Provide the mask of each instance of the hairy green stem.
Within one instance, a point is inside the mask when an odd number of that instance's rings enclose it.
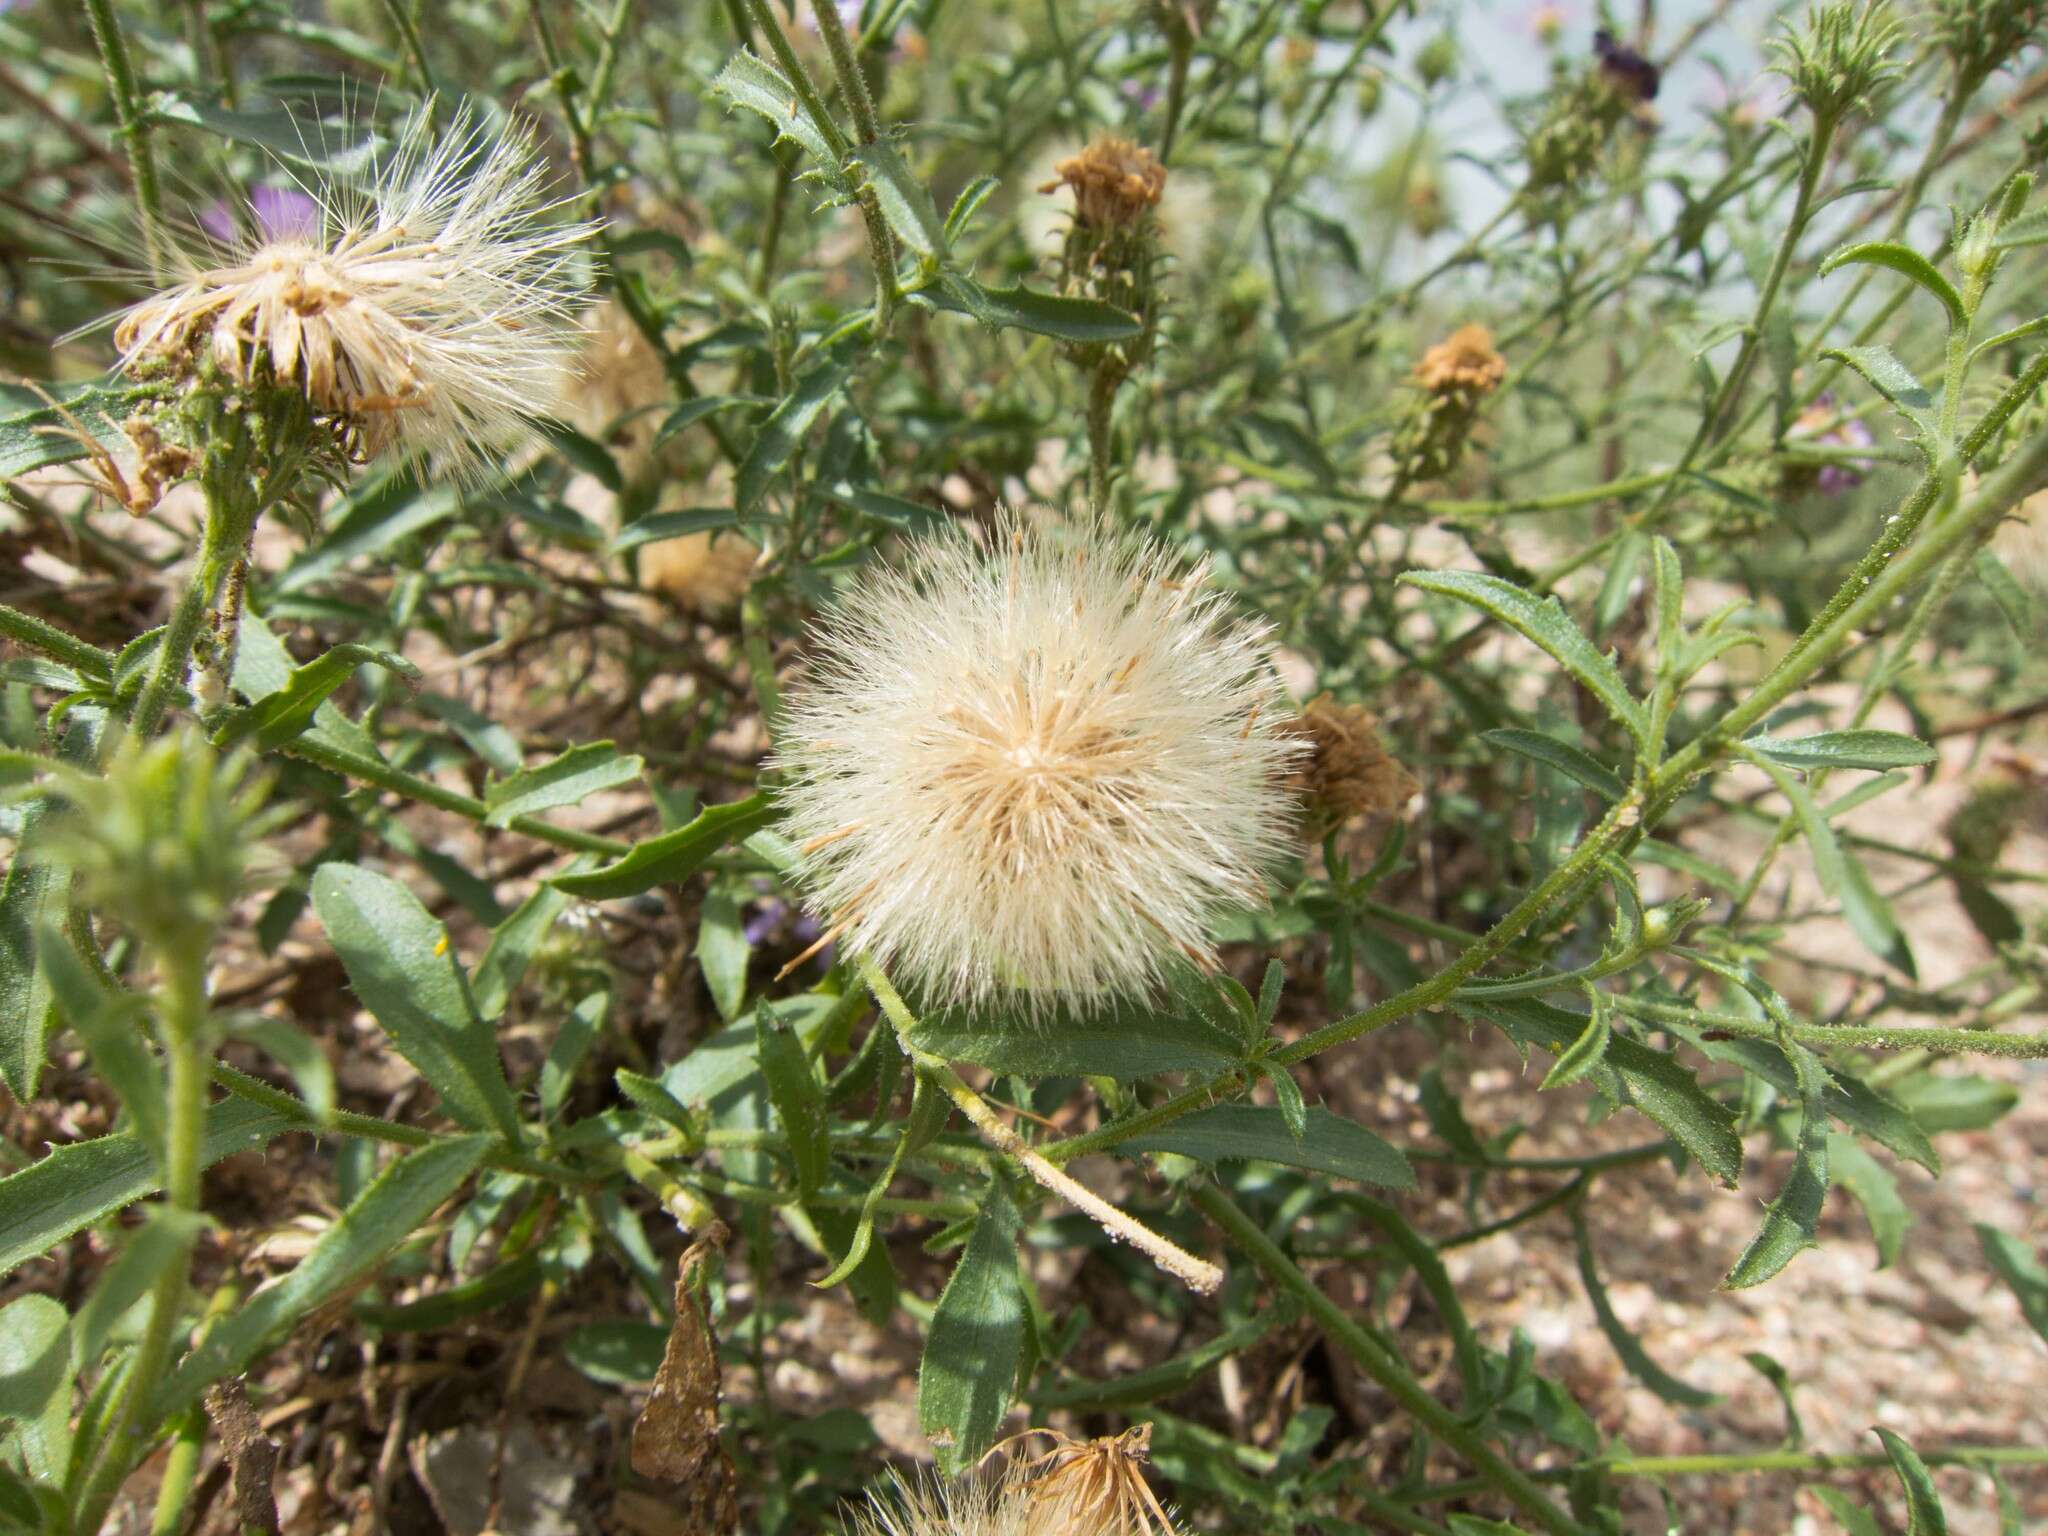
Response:
[[[209,483],[205,523],[196,565],[174,608],[159,645],[153,667],[131,714],[129,728],[139,737],[149,737],[159,729],[175,698],[185,685],[194,646],[214,604],[222,594],[237,563],[244,557],[257,512],[251,504],[218,493]]]
[[[160,1167],[166,1206],[196,1217],[200,1212],[201,1156],[210,1061],[206,1046],[205,962],[203,953],[164,953],[157,957],[164,973],[159,995],[159,1012],[167,1071],[165,1138]],[[181,1226],[153,1287],[148,1320],[79,1503],[73,1529],[85,1536],[98,1532],[118,1491],[147,1448],[150,1426],[139,1422],[145,1402],[172,1362],[198,1225]]]
[[[1821,1048],[1916,1049],[2005,1057],[2011,1059],[2048,1059],[2048,1034],[2000,1034],[1993,1031],[1912,1026],[1795,1024],[1788,1033],[1800,1043]],[[1677,1022],[1750,1038],[1773,1040],[1788,1032],[1773,1022],[1613,995],[1608,1001],[1621,1012],[1653,1022]]]
[[[1541,1529],[1556,1536],[1582,1536],[1581,1527],[1527,1475],[1497,1454],[1471,1426],[1427,1391],[1400,1358],[1371,1335],[1314,1284],[1258,1224],[1237,1207],[1219,1186],[1207,1183],[1195,1191],[1191,1200],[1266,1276],[1267,1280],[1304,1307],[1331,1343],[1351,1359],[1407,1413],[1452,1450]]]
[[[1827,1471],[1890,1467],[1890,1459],[1882,1454],[1779,1451],[1611,1459],[1596,1463],[1600,1470],[1621,1477],[1655,1477],[1757,1471]],[[1947,1465],[1974,1467],[2048,1465],[2048,1448],[2015,1446],[2011,1447],[1963,1447],[1917,1452],[1922,1462],[1930,1466]]]
[[[139,84],[110,0],[86,0],[87,12],[115,107],[120,134],[125,141],[141,219],[146,253],[153,274],[162,271],[164,264],[162,197],[153,152],[149,124],[144,112]]]
[[[384,7],[414,75],[415,83],[423,96],[431,98],[437,89],[413,12],[405,0],[384,0]]]

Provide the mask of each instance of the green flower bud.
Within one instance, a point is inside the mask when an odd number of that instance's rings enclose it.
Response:
[[[1777,72],[1784,76],[1817,119],[1833,122],[1857,107],[1868,109],[1877,93],[1902,72],[1890,56],[1901,37],[1901,29],[1883,0],[1823,0],[1808,13],[1804,26],[1774,39]]]
[[[1455,35],[1447,30],[1437,34],[1422,46],[1415,59],[1415,67],[1419,78],[1427,89],[1454,80],[1459,62],[1459,51]]]
[[[67,767],[51,786],[55,798],[71,810],[55,833],[54,852],[71,868],[83,899],[125,926],[153,949],[203,953],[244,886],[258,839],[275,823],[276,811],[264,811],[268,782],[250,775],[254,759],[243,753],[222,756],[197,732],[187,728],[143,744],[131,738],[118,749],[102,777]]]

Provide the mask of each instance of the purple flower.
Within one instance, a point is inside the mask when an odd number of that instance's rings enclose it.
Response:
[[[1860,419],[1839,417],[1832,392],[1824,392],[1802,412],[1788,435],[1804,438],[1817,445],[1857,448],[1872,447],[1875,440],[1870,428]],[[1823,495],[1836,495],[1859,488],[1871,466],[1871,460],[1856,459],[1828,463],[1821,467],[1814,486]]]
[[[307,240],[318,238],[321,220],[320,209],[315,200],[296,187],[262,185],[249,190],[246,207],[259,239],[265,242],[294,239]],[[199,222],[207,234],[226,245],[236,242],[240,234],[239,222],[229,204],[218,200],[199,213]]]
[[[1141,113],[1151,110],[1160,100],[1160,93],[1157,88],[1137,80],[1126,78],[1119,83],[1119,93]]]

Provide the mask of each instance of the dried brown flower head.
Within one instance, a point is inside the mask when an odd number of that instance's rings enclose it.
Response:
[[[1309,702],[1289,728],[1309,742],[1311,749],[1297,776],[1298,789],[1314,820],[1326,827],[1334,827],[1352,819],[1397,812],[1420,788],[1413,776],[1386,751],[1378,735],[1376,717],[1358,705],[1337,703],[1326,693]]]
[[[714,616],[734,609],[750,587],[761,550],[739,533],[720,531],[692,533],[646,545],[640,553],[639,574],[642,587],[663,593],[694,612]]]
[[[1166,168],[1146,149],[1129,140],[1106,136],[1093,142],[1079,154],[1057,163],[1055,180],[1044,185],[1040,192],[1051,193],[1063,185],[1073,188],[1079,221],[1101,230],[1135,227],[1159,205],[1167,178]]]
[[[999,1474],[970,1477],[951,1484],[895,1477],[888,1492],[871,1493],[867,1508],[853,1513],[853,1536],[1180,1536],[1181,1529],[1145,1481],[1143,1467],[1148,1457],[1151,1426],[1143,1423],[1114,1436],[1079,1442],[1052,1430],[1028,1430],[1012,1440],[1049,1435],[1055,1442],[1053,1449],[1036,1457],[1012,1455]]]
[[[1506,362],[1495,348],[1491,334],[1483,325],[1467,324],[1425,351],[1413,374],[1417,382],[1430,393],[1470,401],[1491,393],[1505,380]]]

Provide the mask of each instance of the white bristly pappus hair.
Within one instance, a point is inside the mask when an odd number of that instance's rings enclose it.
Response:
[[[851,951],[868,954],[937,1005],[1006,1003],[1032,1019],[1152,992],[1176,956],[1208,963],[1216,918],[1264,899],[1266,874],[1293,841],[1297,812],[1288,777],[1303,743],[1283,728],[1289,716],[1262,626],[1235,616],[1226,598],[1158,546],[1093,525],[1067,526],[1009,516],[984,537],[951,529],[916,542],[901,566],[865,572],[817,624],[809,667],[787,690],[774,764],[785,773],[786,832],[804,849],[803,882],[809,905]]]

